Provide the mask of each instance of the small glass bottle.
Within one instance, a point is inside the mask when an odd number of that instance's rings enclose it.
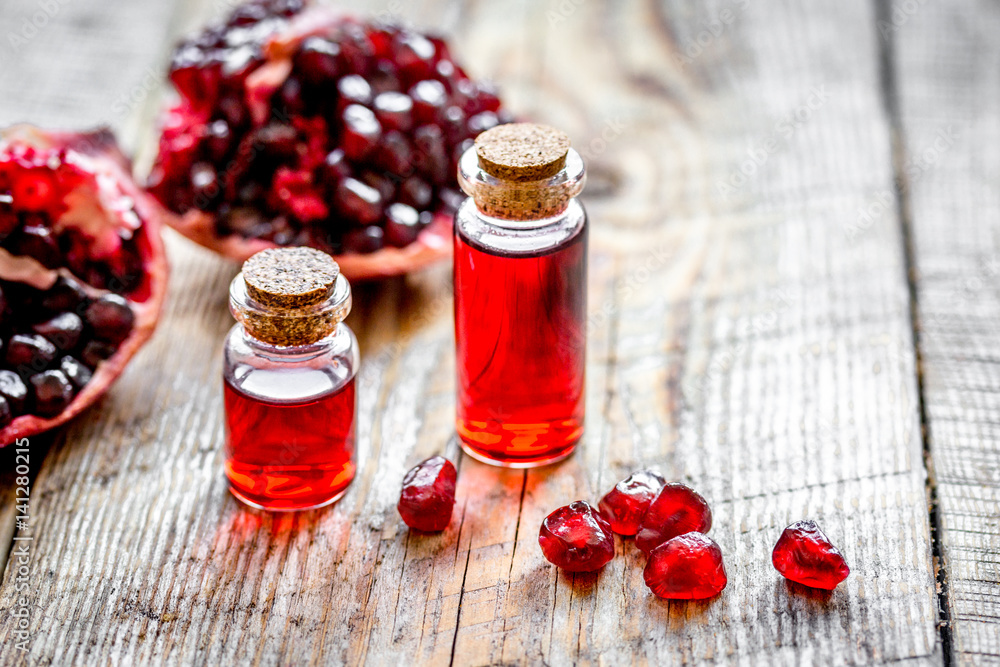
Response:
[[[230,309],[237,321],[225,339],[223,372],[226,430],[226,473],[232,493],[246,504],[262,509],[283,511],[311,509],[332,503],[341,497],[355,475],[355,377],[359,364],[358,343],[352,331],[343,321],[351,309],[351,289],[335,261],[327,254],[308,248],[282,248],[262,251],[250,258],[230,285]]]
[[[587,216],[577,198],[586,180],[583,162],[565,134],[546,126],[520,123],[498,126],[480,135],[459,161],[459,182],[468,198],[456,214],[454,244],[455,329],[457,356],[457,433],[465,451],[483,462],[510,467],[534,467],[559,460],[571,454],[584,431],[586,330]]]

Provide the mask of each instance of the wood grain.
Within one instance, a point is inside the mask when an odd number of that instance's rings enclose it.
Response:
[[[1000,412],[1000,369],[997,360],[1000,296],[996,290],[1000,266],[1000,81],[997,70],[1000,52],[995,36],[1000,28],[1000,9],[994,3],[967,1],[951,3],[928,3],[888,17],[884,32],[895,47],[898,111],[904,141],[903,168],[911,229],[928,439],[933,457],[952,640],[958,665],[1000,664],[1000,443],[997,436],[997,417]]]
[[[172,234],[167,238],[175,272],[161,328],[99,407],[71,426],[38,475],[32,661],[55,664],[806,664],[941,663],[905,245],[896,211],[891,132],[879,76],[877,15],[873,4],[859,0],[802,8],[799,3],[591,2],[415,4],[404,11],[425,24],[443,16],[455,30],[456,49],[472,72],[496,76],[516,113],[566,128],[589,161],[588,209],[592,219],[587,434],[575,457],[557,466],[529,472],[497,470],[461,456],[453,439],[454,364],[448,268],[356,288],[351,325],[360,335],[364,360],[359,386],[358,477],[344,499],[331,508],[294,516],[247,511],[228,495],[221,473],[220,340],[230,325],[224,289],[236,268]],[[652,597],[642,582],[643,558],[629,540],[618,543],[619,556],[598,574],[566,576],[544,562],[537,546],[537,527],[549,510],[578,498],[595,501],[615,480],[644,465],[701,489],[716,510],[712,534],[724,551],[731,584],[717,600],[695,603],[663,602]],[[844,551],[854,574],[829,597],[785,584],[769,564],[770,549],[787,522],[815,517]],[[394,510],[400,481],[408,466],[443,451],[459,464],[458,501],[452,525],[436,537],[409,534]],[[129,43],[129,67],[162,62],[158,33],[144,23]],[[858,209],[886,190],[893,210],[872,225],[855,225]],[[190,25],[219,6],[185,0],[172,25]],[[0,642],[10,635],[12,593],[9,576],[0,588]],[[79,1],[72,16],[101,25],[108,5]],[[51,60],[38,90],[53,91],[66,74]],[[5,92],[26,81],[8,72]],[[18,659],[0,643],[0,663]],[[35,115],[44,97],[17,113]]]

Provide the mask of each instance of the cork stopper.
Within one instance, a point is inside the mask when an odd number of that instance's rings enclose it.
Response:
[[[257,253],[244,263],[243,270],[233,281],[230,287],[230,309],[236,319],[243,324],[248,334],[256,339],[272,345],[288,347],[312,344],[333,333],[352,308],[350,286],[332,257],[314,249],[302,247],[269,249]]]
[[[585,168],[579,153],[572,149],[567,135],[548,126],[526,123],[498,125],[479,135],[474,144],[461,156],[458,166],[458,182],[463,191],[473,199],[479,211],[493,218],[526,222],[551,218],[565,211],[571,199],[582,191],[585,181]]]
[[[326,253],[306,247],[268,249],[257,253],[243,264],[243,274],[247,292],[252,299],[267,307],[286,308],[300,308],[318,303],[328,298],[333,291],[339,272],[339,265]]]
[[[502,180],[523,182],[536,181],[552,177],[564,168],[570,145],[569,137],[564,133],[549,126],[531,123],[512,123],[497,126],[480,134],[474,142],[480,166],[490,175]]]

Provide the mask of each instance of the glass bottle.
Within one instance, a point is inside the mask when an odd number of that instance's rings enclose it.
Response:
[[[577,197],[586,181],[583,161],[564,134],[549,127],[520,123],[498,126],[480,135],[459,161],[459,183],[469,197],[456,213],[454,244],[455,329],[457,356],[457,433],[465,451],[483,462],[510,467],[535,467],[569,456],[584,432],[586,327],[587,217]]]
[[[359,363],[358,343],[352,331],[343,321],[351,309],[351,288],[331,256],[308,248],[282,248],[263,251],[250,258],[230,285],[230,309],[237,321],[225,339],[223,376],[226,430],[225,466],[231,492],[246,505],[269,510],[301,510],[324,506],[340,498],[355,475],[355,378]]]

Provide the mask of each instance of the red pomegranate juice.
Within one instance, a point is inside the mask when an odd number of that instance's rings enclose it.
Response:
[[[584,428],[585,339],[587,227],[581,226],[575,235],[555,247],[534,252],[510,253],[476,244],[459,230],[455,239],[455,315],[458,389],[457,432],[465,447],[474,457],[514,467],[538,465],[560,459],[571,453]]]
[[[289,510],[313,507],[331,502],[340,497],[355,475],[355,381],[353,377],[342,387],[327,395],[305,401],[267,401],[249,395],[233,386],[227,379],[223,384],[226,416],[226,473],[233,493],[249,504],[269,510]]]

